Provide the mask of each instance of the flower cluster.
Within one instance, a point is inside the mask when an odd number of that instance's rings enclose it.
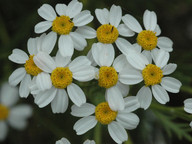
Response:
[[[129,14],[122,16],[122,10],[120,6],[112,5],[110,9],[96,9],[95,14],[97,19],[101,24],[96,30],[86,25],[94,19],[89,10],[82,10],[83,6],[78,0],[72,0],[68,5],[62,4],[57,4],[54,8],[48,4],[43,4],[38,10],[38,14],[45,20],[35,25],[35,33],[39,34],[42,33],[39,37],[29,39],[27,45],[29,56],[23,51],[15,48],[9,58],[10,61],[20,64],[24,64],[24,67],[16,69],[9,78],[9,82],[13,87],[20,83],[19,90],[20,97],[28,98],[29,93],[33,95],[35,104],[42,108],[50,104],[53,113],[63,113],[68,109],[69,99],[75,104],[71,108],[71,115],[78,117],[83,117],[75,123],[73,128],[78,135],[84,134],[98,123],[107,125],[109,134],[116,143],[121,143],[128,140],[126,129],[131,130],[136,128],[140,121],[138,116],[132,112],[139,108],[148,109],[152,100],[152,95],[160,104],[166,104],[169,100],[169,96],[167,92],[178,93],[181,86],[181,82],[174,78],[166,76],[175,71],[177,65],[172,63],[168,63],[173,43],[168,37],[160,36],[161,32],[155,12],[146,10],[143,16],[144,31],[136,19]],[[87,102],[87,96],[78,84],[82,82],[88,82],[94,79],[98,82],[98,86],[105,89],[105,102],[92,104]],[[79,56],[72,59],[75,50],[82,52],[87,45],[86,39],[92,39],[96,37],[98,42],[93,43],[87,56]],[[130,85],[140,84],[143,85],[135,96],[128,96]],[[136,35],[135,43],[131,44],[126,37],[132,37]],[[70,143],[63,138],[55,143]],[[43,32],[49,31],[48,35]],[[58,50],[55,49],[56,45],[58,45]],[[52,55],[56,52],[55,56]]]

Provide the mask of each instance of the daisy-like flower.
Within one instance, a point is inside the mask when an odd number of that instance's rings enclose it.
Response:
[[[66,110],[68,106],[68,95],[74,104],[75,104],[79,106],[86,102],[86,98],[84,93],[79,86],[74,83],[73,84],[73,79],[75,79],[81,82],[89,81],[90,80],[94,78],[94,67],[91,66],[91,62],[84,56],[80,56],[76,58],[71,62],[71,57],[64,57],[60,54],[59,50],[54,60],[50,55],[42,52],[40,52],[34,57],[34,61],[36,65],[44,71],[45,72],[43,72],[37,76],[36,81],[38,87],[42,92],[38,93],[35,97],[35,103],[41,108],[47,106],[50,102],[53,113],[64,113]],[[67,89],[67,93],[65,89],[65,87]]]
[[[30,55],[29,56],[23,51],[19,49],[15,49],[13,50],[11,55],[7,58],[10,60],[15,63],[20,64],[24,64],[24,67],[16,69],[10,76],[9,79],[9,84],[13,86],[15,86],[19,84],[20,82],[19,93],[20,97],[22,97],[27,98],[30,92],[29,87],[29,86],[31,82],[31,77],[36,77],[40,72],[41,74],[42,70],[36,66],[33,60],[33,58],[39,51],[43,51],[49,54],[52,52],[54,45],[49,41],[56,41],[56,39],[49,39],[51,38],[49,34],[47,35],[43,34],[39,37],[35,38],[30,38],[28,41],[27,45],[28,51]]]
[[[23,130],[27,125],[27,120],[32,114],[32,109],[29,105],[25,104],[15,105],[19,99],[18,90],[18,88],[16,87],[11,87],[8,83],[4,83],[1,88],[0,97],[0,141],[2,141],[6,138],[8,131],[8,125],[18,130]]]
[[[133,31],[137,33],[138,33],[137,38],[137,43],[140,47],[144,48],[143,49],[146,53],[150,53],[150,51],[157,48],[157,47],[164,50],[168,52],[170,52],[174,49],[172,47],[173,43],[172,40],[167,37],[161,36],[163,37],[157,37],[160,35],[161,31],[157,23],[157,17],[154,11],[145,10],[143,17],[143,21],[145,29],[144,31],[141,26],[137,20],[132,16],[128,14],[122,17],[122,20],[125,24],[128,27]]]
[[[142,108],[146,109],[150,106],[152,98],[152,94],[159,103],[164,104],[168,102],[169,100],[169,96],[167,92],[178,93],[181,86],[182,85],[180,81],[174,78],[170,77],[163,77],[166,75],[170,74],[175,71],[175,70],[177,66],[178,65],[170,63],[168,65],[167,63],[169,59],[169,53],[163,50],[157,50],[157,49],[152,51],[152,57],[155,64],[150,63],[147,58],[143,54],[133,51],[134,52],[128,54],[126,58],[129,62],[135,69],[127,70],[123,71],[122,74],[122,82],[129,84],[136,84],[142,81],[144,81],[144,85],[139,91],[137,95]]]
[[[92,52],[93,58],[95,62],[100,68],[96,70],[96,77],[94,78],[98,79],[98,85],[101,87],[106,88],[106,101],[108,102],[111,109],[116,111],[117,110],[123,110],[125,105],[124,103],[123,96],[127,96],[127,95],[129,91],[129,85],[122,83],[121,72],[125,67],[128,68],[132,68],[127,61],[125,56],[123,54],[119,56],[114,60],[115,55],[114,48],[113,49],[112,45],[108,45],[105,49],[101,43],[96,43],[98,44],[93,44],[92,48]]]
[[[135,110],[140,107],[137,97],[131,96],[124,99],[125,101],[125,109],[123,110],[115,111],[110,108],[107,102],[104,102],[100,103],[95,107],[94,105],[87,103],[84,104],[80,107],[73,105],[71,108],[72,112],[70,113],[74,116],[80,117],[84,117],[76,122],[73,128],[76,131],[77,135],[81,135],[85,133],[89,130],[93,128],[97,123],[98,122],[104,125],[108,125],[108,131],[113,140],[117,143],[121,143],[128,140],[128,136],[126,131],[125,129],[131,130],[136,128],[139,122],[139,117],[135,114],[131,112]],[[95,113],[95,117],[91,115]]]
[[[185,100],[184,103],[184,110],[189,113],[192,114],[192,98],[189,98]],[[190,127],[192,128],[192,120],[190,123]]]
[[[122,17],[122,10],[120,6],[112,5],[110,9],[110,11],[105,8],[103,9],[96,9],[95,12],[97,18],[101,25],[95,32],[93,30],[89,30],[89,32],[90,36],[94,36],[94,32],[98,40],[99,41],[97,42],[102,44],[104,48],[109,46],[113,47],[112,43],[113,44],[114,42],[122,53],[125,49],[125,47],[132,45],[129,42],[123,38],[121,38],[118,36],[130,37],[134,35],[135,33],[131,30],[124,24],[120,24]],[[80,34],[84,35],[83,33]]]
[[[56,143],[54,144],[71,144],[66,138],[62,138],[61,140],[56,141]],[[86,140],[86,142],[85,140],[83,144],[95,144],[95,141],[93,140]]]
[[[83,50],[87,43],[85,39],[80,33],[72,30],[75,28],[81,27],[79,31],[82,32],[86,31],[85,32],[85,36],[87,31],[86,32],[87,27],[83,27],[89,23],[93,20],[93,17],[88,10],[82,10],[83,5],[79,2],[76,0],[72,0],[67,6],[64,4],[57,4],[54,11],[53,7],[48,4],[44,4],[38,9],[38,13],[41,17],[45,19],[46,20],[39,23],[35,26],[35,32],[37,33],[41,33],[47,31],[50,27],[52,32],[48,33],[52,36],[52,39],[57,39],[57,35],[59,35],[58,45],[59,49],[60,52],[62,56],[72,56],[74,51],[74,48],[79,51]],[[55,46],[55,42],[53,42],[54,44]],[[56,15],[58,14],[59,16]]]

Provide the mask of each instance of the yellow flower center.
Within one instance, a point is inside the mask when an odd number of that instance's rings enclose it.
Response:
[[[74,25],[74,24],[68,16],[65,16],[63,15],[59,17],[55,17],[57,18],[53,21],[52,26],[52,31],[53,31],[61,35],[65,35],[70,33]]]
[[[99,78],[98,82],[100,83],[98,83],[100,87],[109,88],[113,86],[117,83],[118,79],[118,75],[115,69],[112,67],[111,67],[104,66],[100,68],[99,71]]]
[[[72,83],[73,78],[72,77],[72,73],[69,69],[68,67],[58,67],[52,71],[51,76],[52,83],[56,88],[60,88],[61,89],[65,88]]]
[[[97,30],[97,37],[98,41],[102,43],[111,44],[115,42],[118,37],[119,33],[116,27],[113,26],[108,24],[103,24],[105,25],[101,25]]]
[[[143,69],[142,73],[144,81],[146,86],[149,86],[153,85],[158,84],[160,83],[163,76],[163,72],[160,68],[155,65],[151,64],[149,64]]]
[[[117,113],[116,111],[111,110],[107,102],[103,102],[99,104],[98,104],[95,109],[95,116],[96,118],[100,123],[105,125],[110,123],[116,119]]]
[[[0,120],[4,120],[8,117],[9,113],[9,111],[8,107],[4,106],[5,105],[0,104]]]
[[[137,43],[145,50],[153,50],[157,45],[157,38],[155,34],[156,34],[155,32],[147,30],[144,30],[140,32],[137,37]]]
[[[28,60],[26,62],[24,66],[25,66],[25,69],[27,73],[33,76],[37,76],[38,74],[42,72],[42,70],[38,67],[36,65],[33,60],[34,55],[30,55]]]

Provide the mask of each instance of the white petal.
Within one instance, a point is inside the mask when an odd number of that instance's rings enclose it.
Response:
[[[37,49],[38,51],[37,46],[37,39],[39,38],[29,38],[27,44],[27,48],[30,55],[34,55],[37,54]]]
[[[128,63],[126,59],[125,55],[121,54],[122,55],[117,56],[114,61],[113,64],[113,66],[117,72],[119,72],[123,70],[123,69],[126,65]]]
[[[8,56],[8,59],[12,61],[13,62],[20,64],[24,64],[26,61],[27,59],[28,61],[28,55],[23,51],[19,49],[14,49],[12,52],[12,54]]]
[[[6,137],[8,132],[8,128],[6,123],[4,121],[0,121],[0,142],[4,140]]]
[[[108,103],[111,109],[115,111],[122,110],[123,110],[125,105],[123,97],[121,93],[117,87],[110,87],[112,88],[108,88],[106,91],[106,100]]]
[[[74,72],[79,71],[77,70],[84,66],[88,66],[91,65],[91,61],[89,61],[89,59],[85,56],[79,56],[75,58],[69,65],[69,67],[70,71]]]
[[[153,86],[152,87],[152,92],[155,98],[159,103],[164,104],[168,102],[169,100],[169,96],[167,92],[166,92],[164,88],[159,85],[155,85]]]
[[[190,123],[190,127],[192,128],[192,120]]]
[[[134,43],[133,46],[135,51],[138,51],[136,52],[141,53],[142,49],[142,48],[138,43]]]
[[[62,138],[61,140],[56,141],[56,143],[54,144],[71,144],[66,138]]]
[[[52,22],[48,21],[41,21],[43,22],[38,22],[40,23],[36,24],[34,29],[35,33],[40,34],[38,33],[42,33],[49,29],[52,25]]]
[[[77,121],[73,127],[74,130],[76,131],[77,135],[81,135],[85,133],[94,127],[95,127],[96,123],[97,125],[97,119],[96,121],[95,116],[89,116],[87,117],[81,118],[81,119]]]
[[[91,104],[87,103],[83,104],[83,105],[79,107],[75,105],[74,104],[71,108],[71,115],[78,117],[85,117],[90,115],[94,113],[95,111],[95,106]]]
[[[57,34],[54,32],[49,32],[51,33],[47,34],[43,40],[42,45],[42,51],[48,53],[49,55],[52,51],[56,43],[57,38]]]
[[[55,58],[55,62],[57,67],[63,67],[67,66],[67,64],[71,61],[71,57],[69,56],[63,57],[59,51],[58,51]]]
[[[124,84],[133,85],[131,84],[136,84],[142,81],[143,79],[141,72],[133,69],[128,69],[130,70],[126,70],[119,73],[119,81],[123,83]]]
[[[17,87],[13,87],[11,86],[6,82],[7,83],[3,83],[1,87],[0,99],[0,103],[1,103],[6,106],[9,107],[13,105],[17,102],[19,98],[18,89]]]
[[[174,78],[170,77],[165,77],[163,78],[162,79],[161,84],[163,88],[164,88],[168,91],[174,93],[178,93],[181,86],[182,85],[180,81]]]
[[[47,106],[54,98],[57,92],[57,89],[53,86],[51,89],[44,91],[35,96],[35,103],[41,108]]]
[[[113,140],[117,143],[121,143],[128,140],[128,136],[127,133],[121,124],[117,122],[114,121],[108,125],[108,129],[109,133]]]
[[[110,24],[116,27],[117,28],[121,20],[122,16],[122,10],[120,6],[118,6],[112,5],[112,6],[109,13],[109,20]]]
[[[122,21],[124,22],[126,26],[135,32],[140,33],[142,30],[141,26],[137,20],[132,16],[128,14],[126,14],[126,15],[122,17]]]
[[[20,97],[25,98],[27,98],[29,94],[30,91],[29,86],[31,82],[31,76],[28,74],[27,73],[23,79],[22,79],[19,89],[19,93]]]
[[[86,102],[86,98],[84,93],[81,88],[77,85],[73,83],[67,86],[67,91],[70,98],[72,102],[78,106],[80,106]]]
[[[43,52],[39,52],[33,59],[35,64],[41,69],[45,72],[51,73],[56,67],[56,65],[52,57],[48,54]]]
[[[134,111],[138,109],[139,107],[140,109],[140,104],[138,98],[135,96],[129,96],[125,98],[124,97],[125,105],[125,109],[119,113],[129,113]]]
[[[159,37],[158,40],[157,46],[162,49],[168,52],[171,52],[173,50],[172,45],[173,47],[173,43],[171,39],[167,37]]]
[[[81,34],[84,38],[88,39],[92,39],[96,37],[96,31],[92,28],[88,26],[81,26],[83,27],[78,27],[76,31],[74,32]]]
[[[144,86],[138,91],[137,95],[136,95],[140,104],[140,107],[146,110],[150,105],[152,100],[152,95],[151,91],[149,87]]]
[[[67,7],[65,4],[57,4],[55,8],[57,13],[61,16],[62,15],[66,15],[66,11]]]
[[[61,35],[58,42],[59,48],[59,52],[60,50],[61,55],[65,57],[66,56],[72,56],[74,51],[74,45],[72,40],[70,36],[68,35]]]
[[[118,113],[117,118],[116,117],[117,122],[118,122],[126,129],[131,130],[136,128],[139,123],[139,118],[136,114],[132,113],[125,113],[121,114],[123,113]]]
[[[10,111],[10,116],[13,117],[22,119],[26,119],[32,116],[33,109],[32,108],[32,107],[26,104],[22,104],[12,107],[12,109]]]
[[[80,68],[75,70],[75,72],[73,72],[73,78],[79,81],[84,82],[89,81],[93,79],[94,79],[95,75],[95,68],[91,66],[83,66]]]
[[[149,63],[152,63],[152,59],[151,52],[146,50],[143,50],[142,52],[143,56],[144,54],[145,56],[148,60]]]
[[[115,56],[115,54],[113,46],[110,44],[105,44],[97,43],[96,46],[92,47],[92,54],[94,59],[98,65],[103,66],[111,66]]]
[[[24,119],[18,117],[10,116],[8,120],[10,126],[18,130],[23,130],[27,125],[27,121]]]
[[[134,32],[130,29],[124,24],[120,24],[118,27],[118,31],[120,35],[127,37],[130,37],[134,35],[136,33]]]
[[[68,16],[71,18],[75,17],[75,16],[81,12],[83,6],[82,3],[79,2],[75,0],[72,0],[68,5],[67,7],[66,14]]]
[[[101,24],[108,24],[109,22],[109,11],[105,8],[103,9],[97,9],[95,10],[95,14],[98,20]]]
[[[157,25],[157,17],[155,13],[155,12],[147,10],[145,10],[143,17],[143,22],[146,30],[149,30],[154,31]]]
[[[71,32],[70,34],[72,41],[73,39],[74,48],[79,51],[82,51],[87,45],[87,43],[84,37],[81,35],[75,32]]]
[[[65,90],[66,89],[59,89],[58,88],[57,93],[55,97],[51,103],[52,112],[55,113],[63,113],[67,110],[68,106],[68,96]]]
[[[43,4],[38,10],[38,14],[43,18],[46,20],[51,21],[52,21],[56,18],[56,14],[53,8],[53,7],[48,4]]]
[[[85,10],[83,11],[73,18],[73,22],[75,26],[80,27],[78,26],[83,26],[89,23],[93,20],[93,17],[90,12],[91,11]]]
[[[163,67],[162,72],[163,70],[163,75],[168,75],[172,73],[176,70],[177,66],[177,65],[178,64],[171,63],[167,64],[167,65]]]
[[[92,53],[92,52],[91,48],[87,54],[87,58],[91,61],[91,65],[93,66],[97,66],[97,63],[94,61]],[[95,45],[94,43],[92,46]]]
[[[192,114],[192,98],[189,98],[185,100],[184,103],[184,110],[187,112]]]
[[[132,49],[133,49],[133,45],[129,42],[123,38],[118,38],[115,42],[118,48],[122,53],[126,55],[129,54],[131,48]]]
[[[120,91],[122,93],[123,97],[128,95],[129,91],[130,90],[129,85],[122,84],[122,83],[118,81],[116,85],[116,86]]]
[[[36,79],[36,83],[39,90],[40,89],[42,91],[49,89],[52,87],[52,82],[49,74],[44,72],[41,72],[41,73],[37,75]]]
[[[154,32],[156,32],[156,36],[159,36],[161,34],[161,30],[158,24],[157,24],[155,29]]]
[[[94,140],[88,140],[84,141],[84,143],[82,144],[96,144]]]
[[[145,67],[145,66],[149,64],[148,60],[143,54],[133,51],[131,53],[130,51],[128,55],[126,55],[126,57],[127,59],[130,64],[135,68],[139,70],[143,70]]]
[[[170,56],[169,53],[163,50],[158,50],[157,54],[154,60],[155,64],[159,67],[162,68],[166,65],[168,61]]]
[[[25,68],[19,68],[17,69],[10,75],[9,80],[8,79],[10,85],[15,86],[23,79],[26,73]]]

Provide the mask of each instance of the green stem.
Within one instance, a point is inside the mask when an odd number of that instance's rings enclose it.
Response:
[[[182,86],[181,89],[181,91],[188,92],[186,93],[192,94],[192,87],[186,86]]]
[[[100,126],[103,126],[99,123],[98,123],[95,128],[94,131],[94,139],[96,143],[97,144],[101,144],[102,142],[102,127]]]

